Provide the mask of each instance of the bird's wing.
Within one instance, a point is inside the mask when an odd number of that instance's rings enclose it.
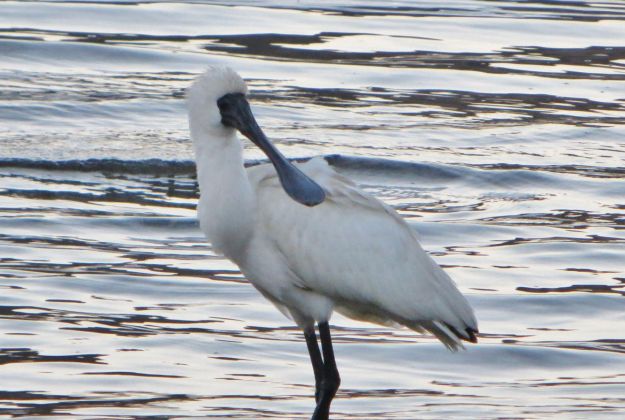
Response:
[[[256,168],[249,175],[257,192],[259,228],[283,254],[292,272],[298,276],[298,286],[329,297],[335,301],[337,310],[352,317],[374,321],[398,322],[417,330],[427,329],[436,334],[444,343],[453,348],[459,346],[458,337],[473,340],[477,325],[472,309],[450,278],[419,245],[415,233],[393,209],[359,189],[354,183],[333,171],[323,159],[314,159],[299,167],[326,190],[327,197],[323,204],[310,208],[295,202],[284,193],[271,167]]]

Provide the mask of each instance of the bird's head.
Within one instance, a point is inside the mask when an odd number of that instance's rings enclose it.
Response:
[[[239,132],[249,139],[265,153],[276,169],[282,186],[288,195],[297,202],[311,207],[319,204],[325,200],[325,192],[320,186],[287,160],[283,156],[267,138],[257,123],[247,100],[247,86],[241,77],[233,70],[228,67],[216,66],[210,68],[198,77],[187,91],[187,101],[189,112],[189,120],[193,141],[225,142],[236,141],[235,130]]]
[[[235,134],[233,127],[222,124],[222,116],[218,103],[219,99],[229,94],[245,96],[248,92],[247,85],[239,75],[229,67],[221,66],[212,66],[198,76],[187,90],[186,96],[189,115],[190,127],[192,131],[202,132],[205,136],[194,136],[194,140],[199,140],[215,142],[222,140],[226,141]]]

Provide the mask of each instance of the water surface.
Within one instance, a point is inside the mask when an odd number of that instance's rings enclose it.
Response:
[[[313,409],[313,378],[302,334],[247,283],[235,266],[218,255],[205,242],[194,218],[197,193],[183,94],[190,81],[209,64],[222,63],[236,68],[249,82],[254,110],[267,133],[290,158],[324,155],[333,167],[397,209],[419,233],[425,248],[447,269],[474,306],[480,323],[480,343],[453,355],[431,337],[334,318],[337,360],[344,381],[333,406],[334,418],[427,419],[470,419],[619,418],[625,414],[625,141],[625,7],[621,1],[457,1],[439,2],[190,2],[4,2],[0,4],[0,259],[0,414],[8,417],[69,416],[88,418],[307,418]],[[263,156],[247,143],[247,159],[252,165]]]

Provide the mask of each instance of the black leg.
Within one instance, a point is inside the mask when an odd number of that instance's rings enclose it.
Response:
[[[321,384],[319,392],[320,393],[318,402],[312,418],[314,420],[327,420],[329,416],[330,405],[340,385],[340,378],[334,356],[329,326],[327,322],[318,323],[323,355],[323,371]]]
[[[304,334],[313,369],[315,380],[315,400],[318,404],[319,401],[321,384],[323,376],[323,362],[322,358],[317,341],[314,326],[304,330]]]

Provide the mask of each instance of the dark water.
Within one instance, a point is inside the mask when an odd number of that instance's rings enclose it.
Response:
[[[0,415],[9,417],[156,418],[307,418],[313,409],[313,378],[301,333],[248,285],[234,265],[213,253],[195,223],[196,184],[182,91],[210,63],[228,63],[249,80],[255,111],[270,137],[291,157],[325,156],[332,165],[399,210],[421,234],[423,245],[451,274],[475,307],[483,335],[463,353],[450,354],[431,337],[334,318],[337,356],[344,381],[334,406],[335,418],[428,419],[560,419],[623,418],[625,409],[625,5],[622,1],[463,1],[437,2],[196,2],[0,2]],[[249,146],[250,165],[262,156]]]

